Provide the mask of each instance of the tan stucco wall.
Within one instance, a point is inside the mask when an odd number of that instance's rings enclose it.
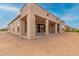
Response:
[[[20,25],[20,20],[19,22],[20,18],[19,18],[16,20],[7,27],[9,27],[9,31],[13,33],[17,34],[20,34],[20,32],[17,32],[18,23],[18,21]],[[14,28],[14,32],[13,32],[13,28]],[[19,25],[19,27],[20,27],[20,26]]]
[[[35,38],[35,15],[38,16],[39,16],[46,19],[45,23],[46,21],[45,26],[46,24],[46,34],[48,34],[49,22],[48,24],[49,20],[55,22],[56,23],[55,26],[55,33],[57,33],[56,29],[57,31],[57,23],[61,24],[60,25],[60,30],[61,34],[63,32],[65,32],[61,30],[61,25],[64,25],[64,23],[62,23],[60,19],[59,19],[55,16],[51,14],[47,11],[43,9],[36,4],[31,3],[31,5],[30,3],[26,4],[25,5],[20,11],[20,13],[21,17],[17,19],[12,23],[9,25],[10,31],[10,32],[14,32],[12,31],[14,26],[15,30],[14,33],[19,34],[21,33],[21,28],[23,28],[23,25],[22,27],[20,22],[20,33],[17,32],[18,21],[19,23],[22,17],[23,18],[25,16],[27,16],[27,20],[26,18],[27,22],[27,35],[28,39]],[[48,14],[48,15],[47,16],[47,14]],[[57,19],[57,20],[56,21],[56,19]]]

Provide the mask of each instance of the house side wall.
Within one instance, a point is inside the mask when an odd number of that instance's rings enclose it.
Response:
[[[57,28],[57,23],[60,24],[60,32],[64,32],[61,30],[61,25],[63,25],[65,24],[60,22],[62,21],[60,20],[55,16],[51,14],[47,11],[43,9],[37,5],[32,3],[32,4],[29,3],[25,5],[20,11],[20,13],[21,17],[15,20],[13,23],[9,24],[9,28],[10,32],[14,33],[16,34],[20,34],[22,33],[17,31],[18,23],[18,21],[20,25],[19,29],[20,32],[22,27],[23,29],[23,26],[21,26],[21,22],[20,24],[22,18],[27,15],[27,20],[26,18],[27,22],[27,35],[28,39],[34,38],[35,34],[35,15],[38,16],[42,17],[42,18],[46,19],[46,25],[47,27],[45,28],[48,28],[47,24],[48,25],[50,24],[48,22],[49,20],[55,22],[56,24],[55,25],[55,29],[57,29],[56,26]],[[14,28],[14,32],[13,32],[13,28]],[[45,30],[48,31],[48,29]],[[47,32],[46,32],[47,34],[49,33]],[[56,33],[56,30],[55,31]]]
[[[19,27],[19,32],[18,29],[18,23],[19,21],[19,26],[20,24],[19,19],[20,21],[19,17],[18,19],[14,21],[14,22],[9,25],[9,30],[11,33],[20,34],[20,26]],[[14,32],[13,30],[14,27]]]
[[[10,32],[14,33],[17,34],[21,34],[21,27],[22,29],[21,24],[21,18],[22,18],[27,15],[28,15],[29,5],[30,4],[26,4],[20,11],[20,15],[21,17],[15,20],[15,21],[8,25],[9,31]],[[19,32],[17,31],[18,23],[18,21],[20,26],[19,27]],[[14,28],[14,32],[13,32],[13,28]]]

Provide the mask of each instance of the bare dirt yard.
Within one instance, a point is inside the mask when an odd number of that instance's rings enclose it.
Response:
[[[34,40],[27,40],[15,35],[11,34],[7,32],[0,32],[0,55],[10,55],[8,56],[12,55],[12,56],[16,55],[20,55],[24,56],[25,55],[42,55],[40,56],[44,55],[48,56],[46,55],[50,55],[54,56],[52,55],[56,56],[56,55],[60,56],[63,55],[61,56],[65,55],[69,56],[67,55],[79,55],[79,33],[69,32],[61,34],[56,35],[46,38]]]

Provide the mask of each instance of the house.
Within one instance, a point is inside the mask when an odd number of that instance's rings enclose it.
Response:
[[[65,31],[68,32],[72,32],[73,30],[74,29],[70,26],[66,25],[64,25]]]
[[[50,13],[49,12],[38,5],[34,3],[26,3],[22,9],[20,11],[20,15],[17,16],[16,19],[15,19],[11,22],[8,24],[8,31],[15,34],[19,35],[24,36],[28,39],[34,39],[38,36],[47,36],[51,34],[55,34],[62,33],[65,31],[61,29],[65,28],[64,27],[64,21],[63,21],[54,15]]]

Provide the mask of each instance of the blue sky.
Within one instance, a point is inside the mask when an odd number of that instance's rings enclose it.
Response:
[[[51,13],[55,15],[61,19],[65,21],[65,24],[69,25],[75,28],[79,28],[79,4],[75,3],[70,4],[72,3],[42,3],[44,4],[39,4],[39,5],[47,10]],[[12,21],[12,20],[16,18],[16,17],[19,13],[20,9],[22,8],[24,4],[22,3],[1,3],[0,6],[0,28],[2,28],[6,27],[8,23]]]

